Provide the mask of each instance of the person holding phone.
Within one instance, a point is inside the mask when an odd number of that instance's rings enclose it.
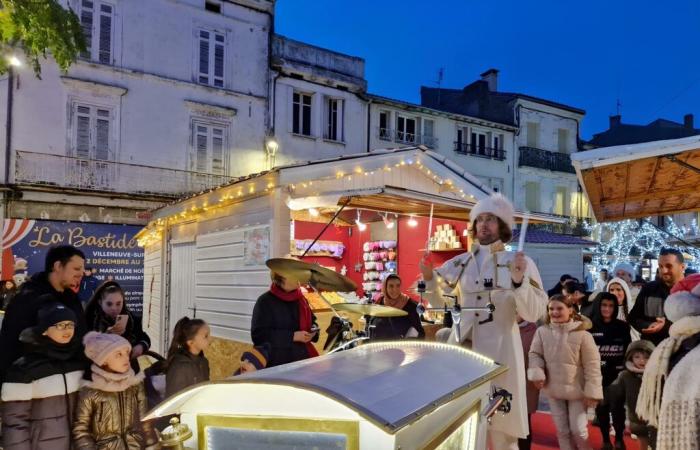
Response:
[[[124,291],[116,281],[107,281],[97,288],[86,306],[85,315],[89,331],[116,334],[125,338],[132,345],[131,358],[136,359],[150,348],[150,337],[143,331],[140,319],[135,317],[126,305]]]
[[[267,367],[271,367],[318,356],[318,352],[312,343],[318,341],[319,337],[318,327],[315,316],[302,292],[298,281],[283,276],[277,273],[271,273],[272,283],[270,290],[259,297],[254,306],[251,323],[251,336],[255,346],[268,345],[270,349]]]

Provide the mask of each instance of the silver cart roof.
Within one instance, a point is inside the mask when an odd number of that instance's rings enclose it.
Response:
[[[218,384],[243,383],[260,383],[292,386],[317,392],[347,406],[389,432],[394,432],[476,386],[487,382],[504,372],[506,368],[479,354],[454,345],[412,341],[367,344],[353,349],[243,375],[221,382],[198,385],[171,398],[148,414],[146,419],[180,412],[192,398]]]

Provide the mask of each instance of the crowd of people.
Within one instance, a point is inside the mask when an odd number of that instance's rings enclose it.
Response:
[[[84,269],[85,255],[73,246],[57,246],[47,251],[45,270],[28,279],[19,289],[6,285],[2,297],[5,315],[0,332],[0,370],[2,422],[1,447],[5,450],[44,450],[95,449],[101,450],[154,449],[161,447],[152,424],[140,420],[154,403],[192,385],[209,380],[209,365],[204,353],[211,340],[209,326],[204,320],[184,317],[176,323],[166,359],[158,366],[166,383],[161,390],[145,380],[149,370],[143,370],[138,359],[150,350],[150,338],[141,327],[141,319],[132,313],[126,304],[123,288],[112,279],[98,285],[91,280],[86,284],[83,276],[91,276],[92,271]],[[264,368],[267,363],[267,349],[263,347],[244,353],[237,374]],[[79,297],[80,288],[92,289],[89,299]],[[156,391],[149,396],[147,385]]]
[[[491,449],[531,448],[531,416],[536,410],[540,391],[547,399],[561,449],[590,449],[587,411],[592,408],[606,449],[623,449],[626,423],[643,448],[696,450],[700,435],[700,391],[694,372],[700,359],[700,275],[685,276],[684,255],[673,248],[660,251],[658,278],[638,287],[633,266],[624,263],[603,272],[593,288],[565,274],[553,288],[546,292],[534,261],[521,252],[506,252],[504,244],[511,240],[514,222],[512,205],[499,194],[478,202],[471,212],[473,248],[435,269],[426,254],[420,265],[428,299],[436,301],[447,293],[456,294],[464,309],[460,321],[446,327],[437,339],[471,348],[510,368],[493,382],[513,394],[510,414],[494,416],[488,427]],[[123,449],[160,447],[152,424],[140,421],[148,408],[181,390],[210,378],[209,362],[204,354],[211,342],[211,327],[202,319],[183,317],[175,324],[165,360],[145,369],[138,360],[149,353],[150,339],[141,327],[141,319],[129,310],[122,287],[113,280],[95,285],[79,249],[61,245],[47,251],[45,270],[33,276],[18,289],[5,285],[0,297],[6,310],[0,334],[0,374],[2,405],[2,443],[5,450],[46,449]],[[319,327],[298,281],[273,272],[270,289],[259,297],[252,312],[251,335],[255,347],[243,353],[236,375],[318,356]],[[406,311],[406,316],[380,318],[373,323],[373,339],[422,339],[426,336],[416,302],[402,292],[400,276],[392,275],[385,278],[378,304]],[[476,311],[488,301],[496,307],[492,314]],[[165,379],[160,387],[153,381],[157,375]],[[79,291],[91,291],[89,298],[78,296]]]

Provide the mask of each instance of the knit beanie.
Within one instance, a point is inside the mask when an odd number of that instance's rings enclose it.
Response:
[[[671,290],[671,294],[667,298],[664,304],[664,311],[667,318],[672,322],[676,322],[684,317],[691,316],[700,316],[700,274],[693,274],[677,282]]]
[[[635,274],[635,273],[633,265],[629,263],[625,262],[617,264],[614,268],[613,273],[614,277],[620,269],[621,270],[629,274],[630,278],[634,280]]]
[[[61,322],[67,321],[76,322],[76,317],[74,313],[71,309],[60,303],[54,302],[42,307],[38,312],[37,317],[37,324],[33,329],[39,334],[43,334],[48,328]]]
[[[472,224],[474,224],[478,216],[483,213],[491,213],[500,219],[512,230],[514,227],[514,208],[510,201],[500,193],[495,193],[477,202],[473,209],[470,212],[470,220]]]
[[[114,351],[124,348],[131,350],[131,346],[129,342],[119,335],[108,333],[101,333],[92,331],[87,333],[83,339],[86,356],[94,362],[98,366],[103,366],[105,362]]]

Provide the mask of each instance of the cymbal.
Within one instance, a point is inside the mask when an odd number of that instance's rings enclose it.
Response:
[[[340,303],[332,305],[333,309],[337,311],[343,311],[378,317],[396,317],[409,315],[406,311],[391,307],[380,305],[362,304]]]
[[[340,274],[334,271],[320,266],[320,265],[289,258],[273,258],[266,261],[266,265],[271,271],[304,284],[308,283],[316,289],[320,291],[333,291],[346,292],[355,291],[357,287],[356,283],[347,277]]]

